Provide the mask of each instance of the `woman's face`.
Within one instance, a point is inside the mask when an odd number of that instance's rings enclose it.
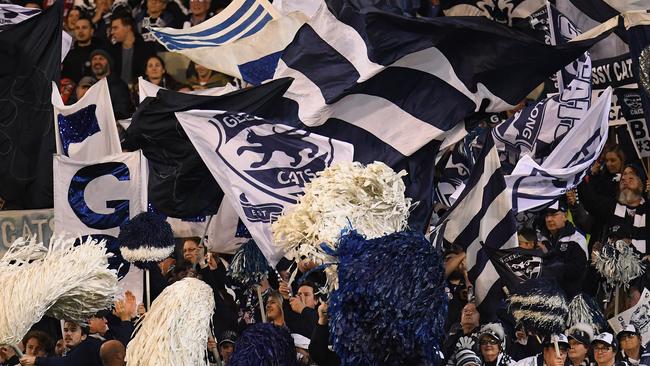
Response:
[[[609,173],[613,174],[617,174],[621,172],[621,169],[623,165],[623,163],[615,152],[608,152],[605,156],[605,161],[606,167]]]
[[[151,58],[147,61],[146,74],[149,79],[161,79],[163,75],[165,72],[165,70],[161,63],[159,59],[155,58]]]
[[[80,13],[78,9],[73,9],[71,10],[70,10],[67,17],[67,21],[68,29],[72,29],[71,30],[75,29],[75,26],[77,21],[80,17]]]

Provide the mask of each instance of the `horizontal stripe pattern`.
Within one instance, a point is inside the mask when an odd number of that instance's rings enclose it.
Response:
[[[195,48],[221,46],[250,36],[257,33],[269,22],[277,17],[270,4],[265,0],[234,0],[225,10],[206,21],[189,29],[157,28],[151,28],[152,34],[170,51],[176,51]]]
[[[485,246],[496,249],[504,249],[517,247],[516,224],[511,205],[511,199],[506,188],[505,180],[501,171],[499,158],[491,134],[487,134],[485,143],[467,182],[466,187],[456,202],[441,220],[447,221],[443,235],[445,242],[459,245],[465,249],[467,256],[468,273],[470,280],[474,285],[474,291],[478,306],[483,301],[499,278],[498,274],[487,253]]]

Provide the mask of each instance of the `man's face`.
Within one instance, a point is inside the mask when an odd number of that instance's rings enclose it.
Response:
[[[499,341],[490,336],[484,336],[479,340],[480,350],[483,359],[487,362],[495,362],[498,356],[500,350]]]
[[[104,56],[100,55],[94,55],[91,60],[91,67],[94,74],[97,79],[102,78],[108,74],[110,70],[108,60]]]
[[[83,335],[81,327],[77,324],[73,322],[65,322],[63,330],[63,338],[65,346],[70,349],[76,346],[82,342],[87,336]]]
[[[583,360],[586,356],[588,351],[588,347],[584,344],[574,339],[569,339],[569,344],[568,355],[569,359],[574,360]]]
[[[563,345],[560,345],[559,350],[559,357],[558,355],[554,346],[555,345],[546,346],[543,351],[543,355],[544,361],[546,366],[564,366],[565,362],[567,358],[567,347]]]
[[[598,365],[605,366],[612,364],[614,357],[615,353],[613,347],[610,346],[601,342],[596,342],[593,347],[594,357]]]
[[[74,31],[76,40],[81,43],[84,43],[89,41],[93,35],[94,31],[92,25],[88,19],[80,19],[75,23],[75,27]]]
[[[314,295],[313,287],[309,286],[301,286],[298,290],[297,295],[300,299],[305,305],[306,306],[310,308],[315,309],[317,305],[317,301]]]
[[[635,334],[631,333],[623,333],[620,337],[620,346],[626,353],[640,349],[640,341],[639,337]]]
[[[190,0],[190,10],[193,15],[197,17],[200,17],[206,15],[209,9],[211,4],[210,0]]]
[[[44,357],[45,355],[45,351],[41,346],[37,338],[33,337],[28,340],[27,341],[25,347],[25,354],[31,356]]]
[[[479,324],[480,319],[480,315],[476,308],[475,304],[471,303],[467,303],[463,309],[461,315],[461,326],[467,325],[471,325],[476,328]]]
[[[546,213],[545,217],[545,221],[547,229],[551,232],[556,232],[561,229],[565,227],[566,221],[566,213],[561,211],[557,211],[553,213]]]
[[[166,0],[147,0],[147,11],[150,17],[158,18],[162,12],[163,12],[166,7]]]
[[[193,240],[186,240],[183,245],[183,256],[186,261],[192,264],[198,263],[199,259],[199,255],[202,255],[199,251],[199,247],[198,243]]]
[[[92,317],[89,321],[89,333],[94,334],[98,333],[102,334],[106,331],[107,327],[107,321],[106,319],[102,317],[103,318]]]
[[[128,35],[131,31],[129,26],[124,25],[121,19],[114,19],[111,24],[111,34],[114,40],[119,43],[125,41]]]
[[[219,347],[219,352],[223,360],[226,364],[228,363],[232,354],[234,350],[234,344],[233,344],[229,342],[223,342]]]
[[[269,321],[273,321],[281,319],[283,317],[281,305],[277,298],[275,297],[271,297],[267,300],[266,309],[267,317]]]

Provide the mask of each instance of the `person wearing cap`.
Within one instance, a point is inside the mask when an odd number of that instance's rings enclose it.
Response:
[[[600,366],[627,366],[628,364],[623,361],[616,361],[615,357],[618,346],[616,338],[610,332],[603,332],[596,336],[591,343],[594,355],[595,365]]]
[[[68,77],[78,84],[83,77],[93,75],[91,67],[90,54],[95,50],[99,48],[104,48],[105,44],[99,39],[94,37],[93,23],[88,17],[82,16],[76,21],[74,30],[75,38],[74,46],[68,53],[63,61],[61,73],[62,77]]]
[[[97,81],[94,77],[90,76],[83,76],[77,85],[75,92],[75,101],[78,101],[83,97],[90,87],[92,87]]]
[[[641,335],[633,324],[627,324],[617,335],[617,340],[620,345],[620,349],[615,358],[620,361],[624,361],[632,365],[639,365],[641,358],[645,351],[644,347],[642,346]]]
[[[501,324],[497,323],[489,323],[482,326],[479,332],[478,339],[479,351],[479,355],[484,365],[489,366],[505,366],[514,365],[515,361],[510,358],[505,352],[506,341],[505,332]]]
[[[105,78],[107,79],[111,101],[114,113],[116,119],[125,119],[130,117],[133,111],[128,85],[112,72],[113,68],[113,58],[108,52],[102,49],[97,49],[90,53],[91,66],[94,77],[98,80]]]
[[[567,358],[569,345],[567,337],[563,334],[555,334],[545,338],[542,342],[543,349],[541,353],[518,361],[515,365],[520,366],[564,366],[566,362]]]
[[[578,323],[567,330],[567,336],[569,344],[568,356],[571,366],[590,366],[590,360],[588,356],[591,342],[594,336],[592,327],[590,325],[583,323]]]
[[[650,237],[650,230],[648,210],[648,201],[645,196],[644,192],[650,184],[642,168],[635,164],[627,164],[623,170],[618,186],[618,197],[614,198],[597,194],[589,185],[582,184],[578,186],[580,195],[588,211],[599,221],[605,223],[604,235],[601,239],[601,242],[617,240],[622,237],[630,242],[637,251],[644,255],[648,255],[648,249],[646,245],[647,238]],[[616,232],[616,238],[604,236],[612,232]]]
[[[237,338],[237,333],[231,330],[225,330],[222,334],[219,340],[218,345],[218,351],[224,366],[228,365],[231,356],[234,350],[234,348]]]
[[[567,297],[571,298],[581,291],[583,278],[588,262],[588,251],[586,237],[576,229],[572,223],[567,219],[567,204],[562,196],[556,203],[545,210],[543,218],[544,222],[540,228],[540,247],[549,251],[544,259],[545,264],[551,268],[558,282],[566,293]]]

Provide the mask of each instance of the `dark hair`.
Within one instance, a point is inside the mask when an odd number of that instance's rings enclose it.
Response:
[[[518,234],[528,241],[535,242],[539,241],[538,240],[536,231],[533,229],[528,227],[524,227],[519,230],[518,229]]]
[[[160,57],[159,56],[154,54],[155,55],[150,55],[150,56],[146,58],[144,67],[146,71],[146,67],[150,59],[151,60],[153,58],[158,59],[162,66],[166,71],[166,66],[164,60]]]
[[[52,338],[46,333],[42,331],[34,330],[27,333],[22,339],[22,344],[26,347],[28,341],[33,338],[37,339],[41,348],[45,351],[46,355],[52,355],[54,352],[54,342]]]
[[[93,26],[93,23],[91,18],[85,13],[81,13],[81,14],[78,20],[76,21],[78,22],[82,20],[84,20],[88,21],[88,22],[91,27],[92,30]]]
[[[614,145],[605,146],[603,153],[603,159],[607,153],[614,153],[617,155],[621,162],[621,168],[622,170],[625,165],[626,158],[624,152],[618,144],[612,144]]]
[[[65,322],[63,323],[70,323],[74,324],[81,329],[82,333],[82,335],[89,335],[90,333],[89,327],[81,324],[76,321],[67,319],[63,321]]]
[[[118,14],[114,14],[111,18],[111,23],[116,20],[121,20],[121,23],[125,26],[130,26],[131,29],[134,35],[138,35],[138,29],[134,19],[129,13],[123,12],[119,12]]]

